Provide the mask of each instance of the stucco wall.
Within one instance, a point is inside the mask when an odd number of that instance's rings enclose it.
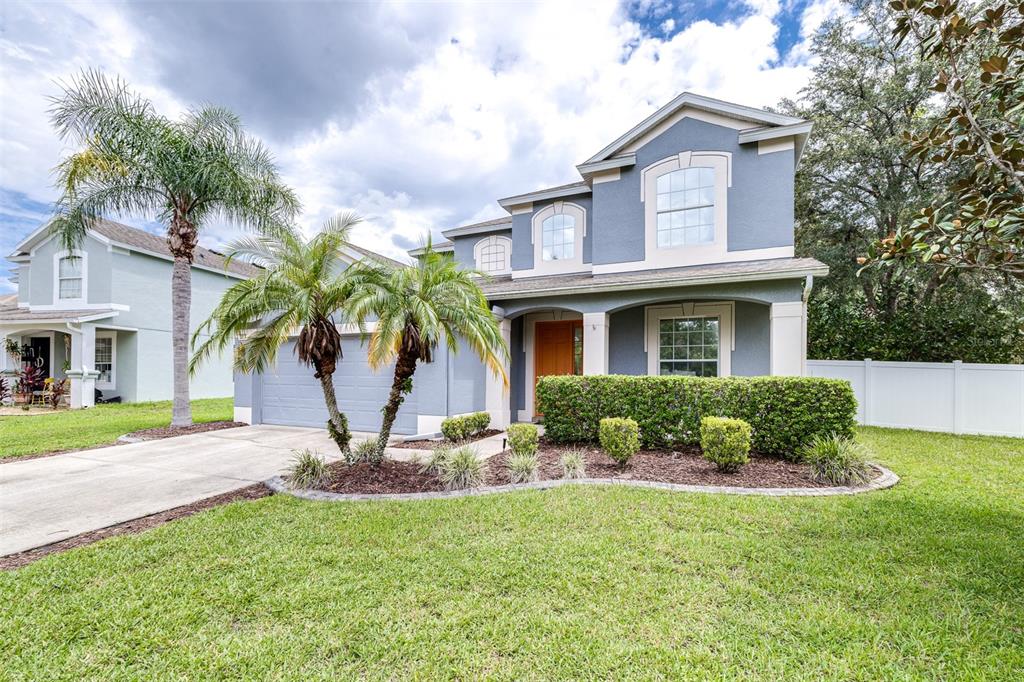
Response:
[[[489,232],[458,237],[452,239],[454,246],[454,255],[456,262],[461,264],[468,268],[475,268],[474,247],[478,241],[486,239],[490,236],[497,236],[512,237],[512,230],[508,229],[500,229]]]
[[[86,302],[92,304],[111,303],[111,255],[106,245],[88,235],[77,249],[85,254],[86,284]],[[38,246],[32,258],[32,265],[28,270],[28,302],[32,305],[54,305],[54,255],[65,250],[57,239],[51,239]]]
[[[636,165],[621,171],[618,181],[595,183],[593,188],[594,224],[593,261],[594,265],[645,260],[644,204],[640,203],[642,170],[651,164],[683,151],[724,151],[732,154],[732,186],[728,189],[727,230],[728,251],[736,251],[793,245],[794,156],[792,150],[758,155],[758,144],[739,145],[737,130],[686,117],[636,151]]]

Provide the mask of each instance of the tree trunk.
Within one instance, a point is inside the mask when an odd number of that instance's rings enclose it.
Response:
[[[399,352],[396,363],[393,383],[388,400],[383,411],[383,421],[378,440],[378,452],[382,457],[389,441],[392,427],[405,396],[410,390],[410,380],[415,371],[417,359],[415,354],[405,349],[403,343],[403,347]]]
[[[172,320],[173,405],[171,426],[176,427],[192,425],[192,419],[189,390],[189,374],[188,370],[191,294],[191,258],[176,254],[173,265],[171,296]]]
[[[347,420],[338,407],[331,373],[319,372],[321,385],[329,416],[328,425],[328,431],[342,453],[348,453],[351,436],[349,432]]]

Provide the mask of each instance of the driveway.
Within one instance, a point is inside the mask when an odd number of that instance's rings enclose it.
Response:
[[[190,435],[161,440],[101,448],[55,456],[0,464],[0,556],[22,551],[241,488],[279,474],[292,457],[292,449],[313,448],[332,460],[338,451],[324,429],[260,425]]]

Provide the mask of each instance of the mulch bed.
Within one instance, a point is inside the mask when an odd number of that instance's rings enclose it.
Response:
[[[719,473],[714,464],[704,459],[699,448],[691,447],[642,451],[633,457],[624,470],[613,460],[596,447],[578,446],[578,450],[584,454],[587,478],[611,478],[663,482],[680,484],[764,488],[828,487],[813,480],[809,465],[751,452],[750,461],[734,473]],[[331,479],[319,489],[337,493],[364,494],[430,492],[443,490],[443,486],[432,473],[423,473],[421,464],[386,460],[376,467],[365,463],[350,465],[340,462],[331,463]],[[540,481],[562,478],[560,456],[567,448],[542,441],[538,454]],[[505,465],[510,452],[506,451],[488,459],[484,486],[507,485],[510,481]]]
[[[157,513],[74,536],[51,544],[18,553],[0,557],[0,570],[9,570],[25,566],[50,554],[62,552],[99,541],[105,538],[128,534],[135,534],[177,519],[189,516],[208,509],[241,500],[253,500],[269,496],[272,492],[261,483],[249,486]]]
[[[428,440],[430,439],[405,441],[387,446],[391,448],[431,450],[441,447],[455,447],[467,444],[493,436],[502,433],[502,430],[492,429],[486,429],[473,436],[471,439],[457,444],[447,440]]]
[[[243,422],[227,421],[215,421],[195,424],[183,427],[159,427],[141,430],[126,434],[127,437],[145,440],[155,440],[173,437],[240,427],[249,425]]]

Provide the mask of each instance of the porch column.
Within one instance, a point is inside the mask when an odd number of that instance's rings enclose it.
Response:
[[[804,302],[793,302],[775,303],[771,304],[770,321],[770,371],[772,375],[781,375],[802,376],[804,372],[806,353],[806,307]]]
[[[609,315],[605,313],[583,313],[583,375],[602,375],[608,373],[609,331]]]
[[[70,380],[71,386],[70,395],[72,408],[83,408],[92,407],[95,403],[95,382],[99,375],[95,370],[95,324],[82,323],[80,330],[69,326],[72,341],[70,370],[66,374]]]
[[[491,415],[491,428],[504,429],[511,423],[510,393],[509,386],[505,384],[501,376],[496,376],[487,369],[485,391],[485,409]],[[498,319],[499,328],[506,347],[511,354],[511,320],[503,317],[504,311],[496,306],[493,311]],[[509,356],[502,359],[502,366],[506,377],[511,381],[510,362]]]

